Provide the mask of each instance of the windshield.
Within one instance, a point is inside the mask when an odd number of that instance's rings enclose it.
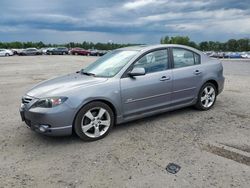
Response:
[[[85,73],[89,73],[95,75],[95,76],[106,77],[112,77],[116,75],[138,52],[136,51],[130,51],[120,50],[116,50],[111,52],[110,52],[100,58],[96,61],[85,68],[84,71]]]

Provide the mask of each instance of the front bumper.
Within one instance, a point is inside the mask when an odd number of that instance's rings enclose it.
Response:
[[[74,111],[67,106],[67,104],[63,104],[57,107],[49,109],[41,108],[28,109],[24,104],[22,104],[20,110],[19,109],[20,113],[22,119],[30,129],[38,133],[39,133],[50,136],[62,136],[71,135],[72,133],[72,125],[74,117]]]

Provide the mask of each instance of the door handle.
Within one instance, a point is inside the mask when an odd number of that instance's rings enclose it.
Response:
[[[202,72],[199,70],[195,70],[194,73],[196,75],[200,75]]]
[[[160,79],[160,81],[164,81],[169,80],[172,78],[169,76],[162,76]]]

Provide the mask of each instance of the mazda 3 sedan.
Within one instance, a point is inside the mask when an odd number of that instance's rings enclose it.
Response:
[[[154,45],[152,46],[141,46],[124,48],[118,49],[108,53],[80,71],[43,82],[35,86],[23,96],[20,111],[22,119],[34,131],[47,135],[70,135],[73,131],[82,139],[86,141],[93,141],[105,137],[110,131],[114,125],[130,121],[144,117],[188,106],[194,106],[200,110],[209,110],[215,104],[216,98],[222,91],[224,86],[223,68],[221,63],[217,59],[213,59],[193,48],[180,45]]]

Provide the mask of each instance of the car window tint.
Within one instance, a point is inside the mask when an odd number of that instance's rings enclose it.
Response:
[[[173,48],[173,54],[174,64],[174,68],[178,68],[182,67],[191,66],[197,64],[199,64],[199,55],[194,53],[191,51],[179,48]]]
[[[168,61],[168,54],[167,49],[163,49],[165,50],[160,50],[151,52],[145,55],[137,61],[134,65],[134,67],[140,67],[144,68],[146,73],[151,73],[165,70],[167,69]]]

